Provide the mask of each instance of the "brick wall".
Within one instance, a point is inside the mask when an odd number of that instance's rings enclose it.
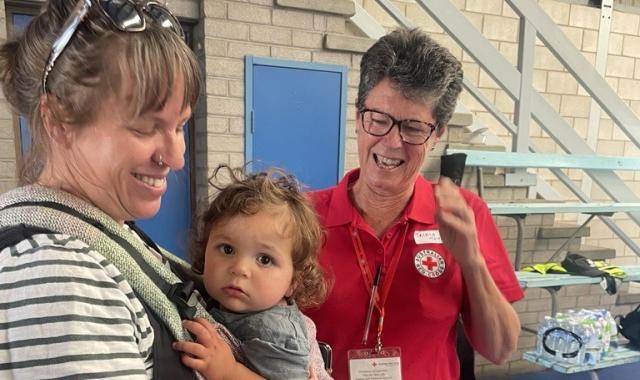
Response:
[[[236,166],[244,164],[244,56],[249,55],[299,61],[347,65],[349,69],[349,87],[348,94],[349,104],[353,105],[356,91],[359,54],[330,51],[322,47],[326,34],[344,35],[347,28],[345,15],[353,5],[347,0],[311,1],[284,0],[218,1],[205,0],[203,4],[204,28],[204,46],[206,66],[206,106],[207,110],[206,127],[197,131],[198,149],[196,155],[207,155],[198,159],[197,176],[197,194],[200,199],[208,195],[206,180],[210,170],[220,163],[227,163]],[[353,142],[347,142],[346,169],[356,166],[355,147]],[[353,113],[350,107],[347,112],[347,134],[353,138]]]

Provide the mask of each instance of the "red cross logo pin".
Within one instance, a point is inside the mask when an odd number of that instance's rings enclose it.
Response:
[[[432,250],[423,250],[418,252],[415,256],[414,260],[414,264],[418,272],[422,275],[429,278],[436,278],[440,276],[444,273],[445,269],[445,262],[440,254]]]

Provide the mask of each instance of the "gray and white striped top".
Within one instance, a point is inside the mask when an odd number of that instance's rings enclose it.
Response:
[[[116,267],[82,241],[59,234],[38,234],[0,252],[0,379],[57,379],[61,378],[88,379],[102,378],[141,379],[151,378],[153,332],[143,307],[130,286]]]

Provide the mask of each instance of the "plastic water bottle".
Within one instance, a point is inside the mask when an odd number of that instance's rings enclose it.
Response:
[[[579,340],[575,338],[578,336],[581,340],[580,334],[579,323],[573,319],[569,321],[569,331],[575,335],[568,334],[570,338],[569,344],[567,348],[567,352],[572,353],[577,352],[575,356],[566,359],[567,362],[574,364],[581,364],[584,356],[579,354],[583,349],[584,344],[580,344]]]
[[[544,334],[548,329],[552,328],[553,318],[549,316],[545,316],[543,320],[539,323],[537,332],[536,349],[536,353],[538,356],[545,355],[546,352],[543,346],[543,338]]]
[[[584,326],[577,321],[572,331],[582,340],[582,344],[576,341],[576,344],[580,347],[577,356],[576,354],[575,363],[578,364],[584,364],[585,362],[586,345],[585,344],[587,337],[586,331]]]
[[[586,326],[585,355],[585,360],[586,364],[591,365],[595,365],[600,361],[601,355],[601,347],[602,345],[596,330],[592,324]]]

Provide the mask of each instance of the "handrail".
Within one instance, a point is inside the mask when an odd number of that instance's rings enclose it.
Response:
[[[612,214],[622,212],[640,211],[640,203],[609,203],[601,202],[588,204],[575,202],[571,203],[561,202],[503,203],[494,203],[492,202],[487,205],[494,215],[542,214],[571,213],[602,214]]]
[[[572,73],[575,78],[620,128],[635,145],[640,147],[640,120],[620,98],[594,67],[579,51],[546,13],[535,3],[530,0],[506,0],[516,13],[522,18],[526,19],[533,24],[540,38],[559,61]]]
[[[577,169],[608,170],[640,171],[640,158],[629,157],[611,156],[579,155],[527,153],[503,152],[497,152],[447,148],[447,154],[463,153],[467,154],[467,163],[473,166],[492,167],[525,168],[554,168]]]

